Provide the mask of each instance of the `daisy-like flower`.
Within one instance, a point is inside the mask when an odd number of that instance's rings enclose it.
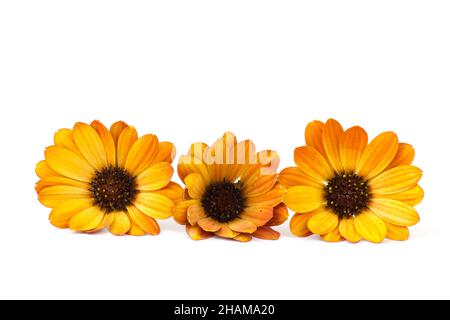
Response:
[[[147,234],[156,235],[161,231],[155,219],[166,219],[172,216],[173,204],[180,199],[183,191],[181,187],[171,181],[173,174],[172,163],[175,151],[171,142],[159,142],[155,135],[146,135],[139,138],[136,129],[123,122],[116,122],[109,131],[100,121],[95,121],[90,124],[76,123],[73,130],[63,129],[57,131],[54,137],[54,145],[45,149],[45,159],[37,164],[36,173],[41,179],[36,185],[39,201],[45,206],[51,208],[50,223],[59,228],[69,228],[75,231],[91,233],[107,228],[115,235],[133,235],[138,236]]]
[[[249,241],[254,237],[271,240],[276,240],[281,235],[270,227],[280,225],[288,219],[288,211],[285,205],[281,203],[285,190],[277,181],[277,169],[279,165],[279,155],[273,151],[265,151],[257,153],[254,144],[249,139],[238,143],[233,133],[225,133],[223,137],[210,147],[204,143],[196,143],[192,145],[187,155],[181,157],[179,162],[178,169],[179,176],[186,186],[183,201],[178,202],[174,210],[174,217],[177,222],[186,226],[187,233],[194,240],[200,240],[215,236],[232,239],[243,242]]]
[[[377,243],[382,242],[386,237],[393,240],[406,240],[409,236],[408,228],[419,222],[419,216],[414,207],[422,201],[424,193],[418,184],[423,172],[411,164],[415,155],[412,145],[398,142],[397,134],[390,132],[384,132],[368,143],[368,135],[361,127],[355,126],[345,131],[337,121],[330,119],[324,124],[319,121],[311,122],[306,129],[306,146],[295,149],[294,158],[297,166],[283,170],[280,174],[279,181],[288,189],[284,201],[290,209],[296,212],[290,223],[291,230],[296,236],[304,237],[314,234],[321,235],[325,241],[336,242],[345,239],[351,242],[357,242],[363,239]]]

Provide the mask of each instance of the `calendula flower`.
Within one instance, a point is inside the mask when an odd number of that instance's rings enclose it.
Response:
[[[285,205],[281,203],[285,191],[277,181],[277,170],[279,163],[279,155],[273,151],[265,151],[257,153],[254,144],[249,140],[238,142],[232,133],[225,133],[223,137],[210,147],[204,143],[196,143],[191,146],[188,154],[180,158],[178,169],[179,176],[186,186],[183,201],[178,202],[174,210],[174,217],[177,222],[186,226],[187,232],[192,239],[199,240],[215,236],[232,239],[244,242],[250,241],[254,237],[263,239],[276,240],[281,235],[270,227],[282,224],[288,217],[288,211]]]
[[[133,235],[138,236],[147,234],[156,235],[161,231],[155,219],[166,219],[172,216],[172,208],[182,195],[182,187],[170,181],[173,175],[172,161],[175,151],[171,142],[159,142],[155,135],[146,135],[139,138],[136,129],[123,122],[116,122],[109,131],[100,121],[95,121],[90,124],[76,123],[73,130],[63,129],[57,131],[54,137],[54,145],[45,149],[45,159],[37,164],[36,173],[42,179],[35,185],[40,202],[51,209],[50,222],[58,228],[69,228],[75,231],[91,233],[107,228],[115,235]]]
[[[306,146],[295,149],[294,158],[297,166],[283,170],[280,174],[279,181],[288,188],[284,201],[290,209],[296,212],[290,223],[291,230],[295,235],[303,237],[318,233],[325,241],[336,242],[345,239],[351,242],[357,242],[363,239],[377,243],[386,238],[397,240],[406,240],[409,236],[408,228],[419,222],[419,216],[414,207],[422,201],[424,193],[418,184],[423,172],[411,164],[415,155],[413,147],[405,143],[399,143],[395,132],[384,132],[368,143],[368,135],[361,127],[355,126],[345,131],[337,121],[330,119],[324,124],[318,121],[311,122],[306,129]]]

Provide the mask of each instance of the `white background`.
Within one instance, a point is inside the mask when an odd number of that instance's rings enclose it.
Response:
[[[178,1],[90,1],[2,1],[0,5],[0,121],[1,156],[0,191],[0,298],[251,299],[374,298],[450,298],[450,212],[449,163],[450,51],[450,3],[446,1]],[[226,130],[233,130],[240,139],[252,138],[259,149],[276,148],[282,155],[282,167],[292,166],[293,148],[304,144],[303,132],[308,121],[333,117],[347,127],[357,124],[365,127],[371,137],[385,130],[395,130],[402,141],[414,144],[417,154],[415,164],[424,170],[422,185],[426,192],[425,201],[418,207],[422,220],[412,231],[409,242],[385,241],[381,246],[364,242],[354,245],[347,243],[329,244],[314,238],[301,239],[291,236],[287,224],[279,228],[284,237],[276,242],[258,240],[246,244],[217,239],[193,243],[182,228],[171,220],[162,222],[162,234],[157,237],[115,237],[109,234],[81,235],[52,227],[47,220],[49,210],[39,204],[34,189],[36,179],[34,168],[58,128],[72,126],[74,122],[100,119],[109,125],[120,118],[137,127],[140,133],[156,133],[161,139],[176,142],[179,153],[186,152],[191,142],[203,140],[210,144]]]

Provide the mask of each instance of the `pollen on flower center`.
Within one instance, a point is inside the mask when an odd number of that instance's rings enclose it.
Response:
[[[127,170],[117,167],[108,167],[97,172],[90,184],[91,186],[90,190],[92,193],[94,200],[94,204],[109,213],[115,211],[123,211],[133,202],[137,193],[135,178]]]
[[[358,215],[360,213],[367,207],[371,197],[370,189],[367,181],[357,174],[353,173],[341,173],[343,174],[338,174],[330,180],[325,188],[326,199],[328,208],[332,209],[340,218],[346,218]]]
[[[246,200],[244,197],[239,183],[235,183],[223,181],[223,182],[212,183],[207,187],[201,200],[202,205],[207,215],[219,222],[227,222],[238,218],[244,210]]]

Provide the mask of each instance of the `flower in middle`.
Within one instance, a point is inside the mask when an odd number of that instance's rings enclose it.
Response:
[[[193,240],[200,240],[215,236],[232,239],[243,242],[250,241],[254,237],[271,240],[279,239],[280,234],[269,227],[280,225],[288,219],[288,211],[285,205],[281,203],[285,190],[277,181],[277,171],[279,163],[279,155],[274,151],[267,150],[257,153],[253,142],[249,140],[238,142],[235,136],[228,132],[211,147],[203,143],[193,143],[187,155],[181,157],[179,162],[178,169],[179,176],[186,186],[183,200],[177,203],[174,209],[174,217],[177,222],[186,226],[187,232]]]

